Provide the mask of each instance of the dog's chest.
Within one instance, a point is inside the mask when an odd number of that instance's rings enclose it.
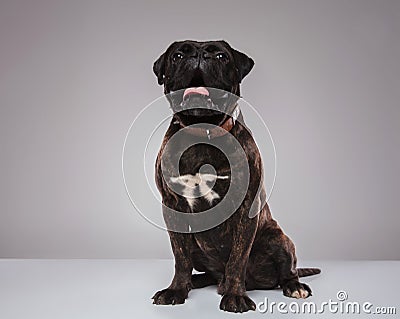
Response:
[[[199,199],[203,199],[210,205],[221,198],[217,191],[213,189],[215,184],[219,180],[225,180],[229,179],[229,175],[219,175],[207,173],[197,173],[194,175],[190,174],[182,175],[175,177],[171,177],[170,180],[171,183],[181,186],[181,193],[192,210],[199,200]]]
[[[192,212],[198,212],[203,211],[218,203],[226,193],[230,182],[230,172],[229,163],[224,155],[220,151],[209,145],[198,144],[191,147],[184,152],[179,160],[174,162],[179,163],[179,176],[169,176],[169,182],[179,189],[179,193],[184,199]]]

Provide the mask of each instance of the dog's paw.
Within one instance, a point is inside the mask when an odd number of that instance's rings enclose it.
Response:
[[[236,312],[234,313],[241,312],[239,313],[250,311],[248,310],[253,310],[257,309],[255,304],[249,297],[245,295],[241,296],[235,295],[224,295],[220,303],[220,309],[225,311],[232,312]]]
[[[285,296],[294,298],[299,299],[301,298],[304,299],[312,295],[312,292],[310,288],[307,284],[301,283],[300,282],[296,280],[297,281],[291,281],[286,284],[282,287],[283,289],[283,293]]]
[[[183,304],[188,295],[188,293],[187,289],[176,289],[178,290],[166,288],[160,291],[156,292],[152,298],[153,300],[153,304],[160,305],[168,305]]]

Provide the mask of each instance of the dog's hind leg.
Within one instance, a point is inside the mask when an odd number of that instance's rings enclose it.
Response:
[[[285,296],[296,298],[306,298],[312,294],[310,287],[303,283],[299,282],[299,277],[303,277],[317,274],[321,271],[316,268],[296,268],[297,264],[297,260],[295,252],[295,246],[288,236],[286,236],[275,221],[271,220],[254,243],[253,250],[249,260],[247,279],[247,289],[272,289],[278,286],[281,287]]]
[[[275,232],[276,236],[273,241],[278,244],[273,248],[277,249],[273,255],[274,257],[274,261],[279,277],[279,284],[282,289],[285,296],[295,298],[306,298],[312,295],[312,292],[310,288],[307,284],[299,282],[299,273],[296,267],[297,263],[297,259],[295,253],[295,247],[293,243],[288,236],[286,236],[280,229]]]

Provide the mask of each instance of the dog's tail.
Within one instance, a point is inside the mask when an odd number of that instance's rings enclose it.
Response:
[[[216,285],[218,282],[214,277],[207,273],[203,273],[199,274],[192,274],[191,280],[192,282],[192,287],[193,289],[206,287],[212,285]]]
[[[202,288],[212,285],[217,285],[218,282],[214,277],[207,273],[203,273],[199,274],[192,274],[191,280],[192,282],[192,287],[193,289]],[[297,268],[298,276],[301,277],[305,277],[315,275],[321,273],[321,269],[317,268]]]
[[[297,268],[298,276],[301,277],[305,277],[315,275],[321,273],[321,269],[317,268]]]

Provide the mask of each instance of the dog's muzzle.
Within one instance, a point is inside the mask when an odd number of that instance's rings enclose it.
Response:
[[[201,87],[191,87],[184,90],[180,90],[168,93],[167,98],[170,102],[173,112],[176,113],[183,111],[188,111],[193,112],[192,116],[199,116],[216,115],[212,111],[227,113],[228,109],[235,104],[238,98],[237,96],[229,92],[220,89]],[[203,111],[195,111],[199,110],[203,109]]]

